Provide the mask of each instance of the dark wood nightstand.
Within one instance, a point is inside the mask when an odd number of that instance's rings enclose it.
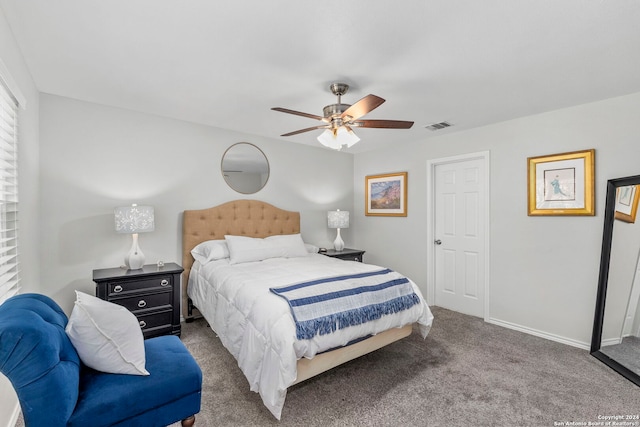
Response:
[[[93,271],[93,280],[96,284],[96,296],[107,301],[122,305],[132,312],[137,317],[145,339],[157,336],[171,334],[179,336],[181,332],[180,317],[180,276],[183,271],[182,267],[175,263],[167,263],[162,267],[152,264],[136,270],[128,270],[121,268],[98,269]]]
[[[337,251],[333,249],[329,249],[325,252],[320,252],[320,254],[335,258],[338,258],[344,260],[348,260],[360,262],[363,262],[363,255],[366,251],[355,249],[345,248],[341,251]]]

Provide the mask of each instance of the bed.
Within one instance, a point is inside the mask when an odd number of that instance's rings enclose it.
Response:
[[[416,285],[405,278],[418,302],[390,315],[383,315],[364,323],[353,324],[333,333],[320,333],[301,339],[300,316],[292,314],[293,307],[281,291],[288,285],[315,282],[317,278],[359,277],[353,280],[367,280],[376,275],[397,274],[381,267],[350,261],[344,261],[315,253],[312,246],[303,243],[300,234],[300,213],[280,209],[267,203],[254,200],[236,200],[209,209],[183,211],[183,310],[186,321],[201,313],[236,360],[249,382],[251,390],[259,393],[265,406],[279,420],[288,387],[410,335],[414,325],[424,338],[428,334],[433,317]],[[256,253],[246,250],[266,241],[282,244],[286,255],[252,258]],[[209,251],[203,256],[199,251],[206,246]]]

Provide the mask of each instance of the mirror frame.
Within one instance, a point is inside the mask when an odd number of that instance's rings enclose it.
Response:
[[[220,161],[220,170],[224,180],[227,186],[238,193],[247,195],[250,194],[254,194],[262,190],[266,185],[269,180],[271,172],[271,166],[269,161],[264,151],[254,144],[249,142],[237,142],[228,147],[223,154]],[[262,183],[261,187],[254,191],[250,192],[241,191],[233,187],[227,179],[224,174],[224,164],[225,158],[231,149],[240,145],[245,145],[253,147],[257,152],[261,154],[266,164],[267,170],[267,176],[266,180]]]
[[[609,367],[640,387],[640,376],[615,360],[600,351],[605,308],[606,296],[608,282],[611,251],[613,232],[615,220],[615,207],[616,191],[618,187],[640,184],[640,175],[621,178],[607,180],[605,212],[602,245],[595,314],[590,353]]]

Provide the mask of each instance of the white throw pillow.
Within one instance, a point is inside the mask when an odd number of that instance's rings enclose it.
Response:
[[[145,368],[146,361],[143,335],[136,317],[123,307],[76,290],[76,301],[65,330],[83,363],[89,367],[102,372],[120,374],[143,375],[150,375]]]
[[[292,235],[282,235],[272,236],[265,238],[254,238],[243,236],[235,236],[229,235],[225,236],[230,255],[230,264],[234,264],[246,262],[260,261],[271,258],[282,257],[292,257],[307,256],[308,254],[301,237],[299,233]]]
[[[205,264],[211,261],[225,258],[229,258],[229,252],[227,244],[225,240],[209,240],[199,244],[190,251],[195,260],[199,261],[201,264]]]

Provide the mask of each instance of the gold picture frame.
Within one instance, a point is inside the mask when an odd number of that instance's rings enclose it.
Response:
[[[634,223],[635,222],[640,196],[640,185],[631,185],[627,186],[617,187],[616,191],[615,208],[615,219],[630,223]]]
[[[370,175],[365,177],[365,216],[407,216],[407,172],[401,172],[399,173],[394,173],[375,175]]]
[[[528,158],[528,216],[534,216],[595,216],[594,196],[595,178],[595,149],[585,150]]]

